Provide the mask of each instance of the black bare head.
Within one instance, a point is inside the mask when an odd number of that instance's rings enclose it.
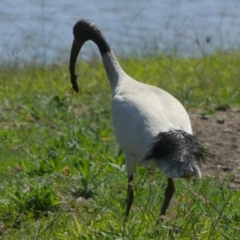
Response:
[[[73,28],[73,32],[74,38],[72,45],[70,57],[69,68],[71,79],[72,86],[74,91],[78,92],[79,90],[77,82],[77,76],[75,73],[75,66],[76,60],[81,49],[81,48],[86,41],[91,40],[97,45],[99,49],[102,56],[106,53],[110,51],[110,48],[99,28],[92,22],[91,21],[86,19],[82,19],[75,24]]]
[[[189,178],[193,176],[197,176],[201,179],[201,173],[200,169],[201,163],[204,157],[204,149],[199,140],[193,135],[181,130],[170,130],[172,131],[159,133],[157,137],[154,140],[153,145],[145,158],[145,161],[153,159],[159,167],[168,177],[173,178]]]

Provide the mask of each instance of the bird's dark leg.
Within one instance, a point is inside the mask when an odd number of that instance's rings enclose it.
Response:
[[[165,190],[165,195],[164,202],[161,209],[160,213],[160,217],[165,215],[167,209],[169,205],[171,199],[173,195],[175,190],[174,183],[172,178],[168,178],[168,184],[166,189]],[[159,219],[157,222],[158,225],[159,221]]]
[[[128,182],[127,195],[126,204],[125,219],[127,219],[129,215],[130,210],[133,202],[134,197],[133,186],[133,175],[132,175],[128,178]]]

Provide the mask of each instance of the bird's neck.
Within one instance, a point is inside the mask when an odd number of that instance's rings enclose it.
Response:
[[[117,86],[124,80],[124,76],[126,76],[126,74],[121,67],[113,51],[110,51],[102,55],[102,59],[107,76],[111,87],[112,92],[114,92]]]

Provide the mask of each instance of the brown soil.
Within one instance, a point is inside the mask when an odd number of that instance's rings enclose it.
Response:
[[[232,183],[232,187],[236,188],[240,188],[240,110],[228,110],[223,107],[220,112],[218,110],[214,116],[206,116],[199,114],[195,114],[191,116],[192,127],[195,135],[201,140],[207,151],[205,162],[202,166],[202,171],[203,177],[216,174],[221,174],[221,176],[225,176],[230,173],[233,178]]]

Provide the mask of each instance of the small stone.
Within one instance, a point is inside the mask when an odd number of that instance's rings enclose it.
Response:
[[[226,111],[230,109],[230,106],[226,104],[222,104],[222,105],[217,106],[214,108],[218,111]]]
[[[15,169],[15,173],[18,173],[22,171],[22,168],[19,166],[18,165]]]
[[[199,117],[203,120],[208,120],[208,117],[204,115],[202,115]]]
[[[77,203],[82,204],[87,203],[87,199],[86,199],[82,197],[78,197],[76,200]]]
[[[229,167],[225,166],[223,166],[222,169],[224,171],[229,171],[231,169]]]
[[[225,128],[227,129],[222,130],[227,133],[231,133],[233,131],[229,128]]]
[[[220,124],[224,124],[225,120],[223,119],[218,119],[217,118],[216,123]]]

